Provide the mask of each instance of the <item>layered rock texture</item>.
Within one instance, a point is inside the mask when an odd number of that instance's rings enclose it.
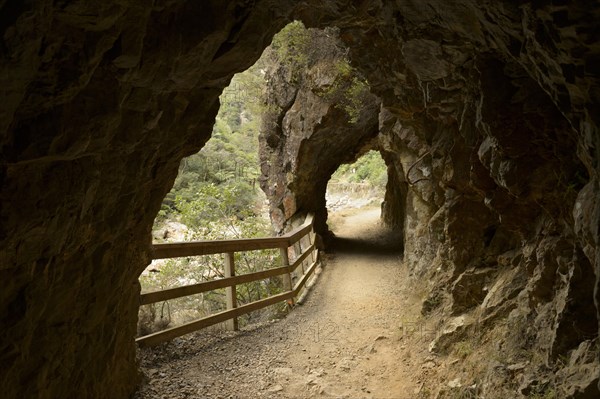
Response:
[[[0,201],[0,390],[2,398],[128,398],[138,384],[134,341],[140,287],[136,278],[150,261],[151,227],[162,200],[173,184],[181,158],[198,151],[209,137],[219,105],[218,97],[234,72],[248,68],[287,21],[270,12],[272,4],[264,2],[254,8],[245,2],[204,1],[132,2],[128,1],[0,2],[0,90],[3,96],[0,111]]]
[[[281,86],[272,92],[276,123],[266,133],[264,172],[275,222],[282,227],[299,212],[315,211],[325,232],[324,190],[327,180],[340,163],[349,162],[368,148],[379,148],[389,166],[387,221],[404,226],[405,261],[416,276],[436,282],[424,312],[442,311],[463,321],[458,332],[476,328],[463,320],[478,320],[478,325],[499,332],[501,363],[528,361],[528,367],[485,377],[480,386],[490,391],[504,379],[518,381],[515,392],[532,395],[552,381],[566,398],[598,397],[597,349],[600,260],[600,138],[598,132],[600,50],[598,27],[600,5],[594,2],[495,2],[420,0],[396,1],[192,1],[145,2],[109,1],[0,2],[0,88],[3,102],[0,111],[0,282],[0,390],[5,398],[128,397],[136,387],[135,334],[139,288],[136,278],[150,260],[151,224],[176,175],[180,159],[200,149],[210,135],[221,92],[233,74],[252,65],[277,31],[294,18],[316,28],[336,27],[350,61],[372,88],[355,122],[317,93],[329,84],[316,65],[301,72],[307,75],[300,85],[274,73]],[[443,352],[447,339],[433,345]]]
[[[423,314],[437,313],[448,317],[442,334],[431,344],[432,352],[447,353],[455,342],[477,338],[478,342],[495,341],[497,368],[472,379],[484,397],[555,394],[559,397],[598,397],[597,333],[598,321],[593,292],[597,273],[598,206],[597,173],[598,138],[592,108],[598,104],[592,53],[598,50],[595,33],[569,23],[578,11],[564,6],[541,7],[537,4],[479,10],[467,6],[451,7],[432,2],[427,5],[367,5],[355,16],[337,24],[342,42],[348,46],[352,62],[378,99],[366,101],[358,122],[324,116],[336,114],[337,104],[317,96],[335,80],[322,78],[323,69],[335,72],[336,54],[328,54],[300,71],[303,77],[281,72],[285,65],[270,72],[269,103],[279,109],[275,122],[265,125],[263,154],[265,181],[275,223],[281,227],[298,212],[313,212],[319,217],[326,216],[323,193],[326,181],[338,164],[355,160],[366,146],[380,150],[389,167],[389,178],[383,215],[384,222],[403,226],[406,265],[416,277],[432,282]],[[589,48],[579,61],[572,57],[587,39]],[[515,364],[527,364],[517,372],[497,372]],[[376,116],[378,135],[373,139],[371,123]],[[424,12],[428,6],[440,20]],[[316,40],[312,47],[325,48]],[[570,40],[567,31],[577,33]]]

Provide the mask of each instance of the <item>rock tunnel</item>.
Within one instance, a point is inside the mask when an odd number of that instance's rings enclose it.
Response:
[[[277,31],[294,19],[310,28],[336,27],[353,66],[368,80],[370,89],[356,122],[349,125],[332,105],[314,100],[310,88],[286,84],[286,75],[270,90],[275,108],[273,123],[265,128],[261,161],[274,224],[283,228],[299,212],[316,211],[325,233],[324,195],[328,179],[340,163],[350,162],[368,147],[380,149],[388,166],[387,221],[403,227],[405,264],[418,276],[428,277],[441,271],[440,284],[448,289],[452,315],[486,304],[481,320],[488,326],[503,318],[514,325],[515,336],[537,347],[547,363],[597,338],[600,270],[600,140],[598,122],[600,52],[599,31],[600,5],[594,2],[540,1],[507,2],[443,1],[190,1],[178,0],[166,2],[24,2],[0,2],[1,155],[0,261],[0,390],[5,398],[130,397],[138,382],[135,341],[139,289],[138,276],[151,259],[151,224],[176,176],[180,159],[199,150],[209,137],[219,105],[218,97],[234,74],[252,65]],[[484,276],[494,281],[486,297],[457,289]],[[597,390],[598,376],[590,373],[582,392]],[[571,372],[576,374],[595,366],[574,362]],[[314,71],[313,81],[317,86],[327,80]]]

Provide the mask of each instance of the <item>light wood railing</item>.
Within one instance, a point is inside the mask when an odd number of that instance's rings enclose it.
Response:
[[[237,317],[283,301],[292,305],[319,263],[318,252],[315,245],[315,235],[313,227],[313,215],[308,215],[304,223],[292,231],[279,237],[222,240],[216,241],[201,241],[158,244],[153,245],[154,252],[153,259],[159,259],[218,254],[225,254],[225,277],[200,283],[152,292],[141,293],[140,306],[206,292],[222,288],[226,288],[226,310],[198,319],[194,321],[137,338],[136,342],[141,346],[152,346],[215,324],[227,322],[230,329],[237,330]],[[235,274],[234,252],[261,250],[279,248],[283,266],[275,268],[239,275]],[[236,285],[270,278],[282,275],[284,292],[257,301],[237,306]],[[301,266],[302,274],[293,286],[291,275]],[[288,253],[291,246],[294,250],[294,258],[291,264]],[[303,237],[305,242],[304,249],[302,243]]]

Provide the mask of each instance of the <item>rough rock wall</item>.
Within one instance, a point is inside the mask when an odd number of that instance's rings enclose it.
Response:
[[[384,225],[394,230],[398,233],[397,237],[401,238],[404,242],[403,235],[407,207],[406,202],[408,194],[408,185],[402,172],[402,168],[397,167],[402,164],[402,160],[398,152],[385,151],[385,136],[379,135],[377,141],[377,147],[387,167],[387,180],[385,190],[384,199],[381,205],[381,219]],[[404,246],[403,242],[398,244]]]
[[[218,107],[218,96],[235,72],[246,69],[258,58],[274,33],[286,23],[272,6],[274,2],[173,1],[163,2],[92,1],[56,2],[45,1],[25,2],[1,1],[0,6],[0,155],[0,390],[2,398],[127,398],[137,383],[134,342],[139,290],[137,277],[149,261],[152,222],[177,173],[180,158],[198,150],[209,137]],[[287,3],[277,0],[277,6],[288,7]]]
[[[541,2],[515,4],[504,2],[478,4],[466,2],[448,4],[436,1],[408,1],[398,5],[379,2],[365,2],[363,8],[355,9],[357,17],[340,23],[342,39],[350,46],[355,64],[366,76],[385,107],[398,116],[401,128],[417,130],[428,145],[416,153],[421,156],[425,149],[438,152],[438,156],[430,161],[445,163],[439,167],[452,184],[444,189],[444,201],[448,203],[432,221],[434,234],[437,222],[443,238],[452,249],[465,238],[474,242],[473,232],[460,239],[461,233],[476,231],[497,217],[502,230],[508,230],[519,238],[539,240],[546,236],[567,236],[573,252],[569,268],[583,268],[583,279],[592,280],[594,268],[597,288],[600,274],[599,241],[600,196],[598,192],[600,139],[598,133],[597,109],[599,95],[597,65],[599,46],[597,31],[593,23],[599,12],[599,4],[577,3],[556,3],[552,5]],[[450,252],[454,267],[464,268],[481,250],[467,256],[458,249]],[[440,154],[436,145],[438,133],[442,137],[454,137],[455,144],[445,145]],[[472,163],[446,163],[444,158],[465,156],[471,152]],[[440,206],[439,189],[435,186],[430,191],[436,206]],[[464,187],[465,173],[473,176],[473,184]],[[484,204],[470,191],[483,191]],[[479,208],[477,220],[468,219]],[[581,250],[588,260],[578,261]],[[361,25],[358,20],[374,22]],[[469,202],[480,204],[472,209]],[[403,56],[389,58],[389,53]],[[596,306],[600,290],[596,289]],[[455,130],[445,135],[443,130]],[[539,260],[544,258],[540,249]]]
[[[364,1],[173,1],[159,2],[97,1],[53,2],[0,2],[0,75],[3,104],[0,113],[0,238],[0,282],[0,391],[6,397],[127,397],[135,385],[134,344],[138,274],[148,261],[151,225],[161,200],[173,182],[181,158],[199,149],[208,137],[218,106],[217,97],[232,75],[253,63],[272,36],[292,15],[312,27],[338,26],[356,67],[364,73],[387,113],[382,126],[407,140],[389,137],[389,149],[406,153],[408,166],[423,156],[414,180],[429,172],[434,178],[414,184],[407,194],[406,233],[420,239],[406,253],[428,252],[455,281],[475,281],[482,273],[469,270],[485,259],[497,277],[483,301],[490,317],[520,318],[530,345],[541,345],[549,358],[571,347],[592,329],[591,284],[596,286],[596,304],[600,303],[600,184],[599,91],[598,4],[593,2],[498,2],[410,0],[400,2]],[[575,374],[589,366],[585,340],[568,361]],[[414,270],[429,271],[414,258]],[[461,290],[455,290],[451,304],[458,303]],[[464,247],[463,238],[475,247]]]
[[[462,328],[474,330],[482,325],[491,330],[502,324],[511,326],[501,336],[500,350],[506,364],[522,359],[532,365],[515,377],[522,394],[533,393],[549,381],[559,384],[561,398],[596,395],[600,370],[593,359],[597,356],[600,199],[598,190],[599,144],[597,113],[599,91],[597,65],[600,47],[593,20],[599,15],[599,5],[536,2],[517,5],[503,2],[480,4],[465,2],[449,4],[436,1],[370,2],[342,10],[323,5],[332,20],[317,20],[318,11],[303,10],[302,17],[306,23],[329,23],[339,27],[341,38],[349,48],[354,66],[364,74],[382,103],[379,128],[382,149],[393,158],[399,184],[406,186],[404,217],[405,260],[415,275],[436,283],[423,311],[430,312],[437,306],[445,315],[469,315],[474,320]],[[484,386],[490,391],[505,377],[485,376]],[[442,353],[450,343],[442,339],[431,346]],[[288,148],[282,160],[293,163],[296,154]],[[290,189],[292,201],[297,193],[287,179],[281,183]],[[332,153],[326,158],[340,159]]]

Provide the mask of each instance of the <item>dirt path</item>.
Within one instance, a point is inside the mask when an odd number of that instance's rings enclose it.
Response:
[[[406,348],[406,322],[416,318],[419,304],[409,286],[399,255],[389,248],[393,240],[379,224],[379,209],[338,212],[333,218],[334,231],[339,238],[335,254],[329,257],[316,285],[303,303],[283,319],[251,330],[234,333],[201,333],[180,338],[166,345],[142,353],[142,367],[147,375],[146,382],[136,398],[310,398],[314,397],[398,399],[416,398],[420,385],[415,368],[426,355],[418,348]]]

